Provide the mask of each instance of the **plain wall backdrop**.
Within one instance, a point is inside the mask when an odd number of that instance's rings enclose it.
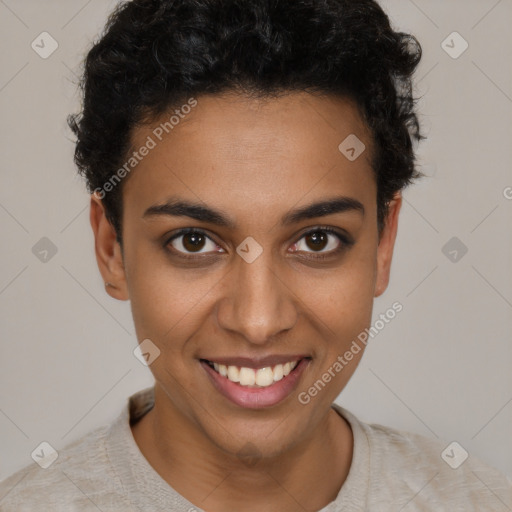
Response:
[[[423,131],[428,137],[418,149],[420,167],[428,176],[405,191],[390,285],[386,293],[374,302],[374,320],[398,300],[404,309],[371,340],[359,369],[337,401],[365,421],[379,423],[460,444],[470,453],[512,476],[512,63],[511,0],[386,0],[381,2],[396,28],[415,34],[425,51],[415,80]],[[0,140],[1,154],[0,220],[1,234],[0,303],[1,346],[0,369],[0,479],[32,462],[31,453],[43,440],[59,449],[99,425],[114,420],[130,394],[153,383],[151,373],[132,354],[137,344],[129,304],[108,297],[96,265],[88,216],[89,195],[73,164],[74,139],[66,124],[66,116],[80,108],[76,84],[82,59],[116,2],[100,0],[1,0]],[[46,59],[39,55],[51,51],[56,43],[59,47]]]

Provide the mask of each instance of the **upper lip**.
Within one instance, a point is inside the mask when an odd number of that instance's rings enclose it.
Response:
[[[279,364],[283,364],[290,362],[298,361],[307,357],[306,355],[268,355],[268,356],[249,358],[251,357],[224,357],[200,358],[209,361],[213,363],[222,364],[226,366],[232,366],[252,368],[255,369],[267,367],[272,367]]]

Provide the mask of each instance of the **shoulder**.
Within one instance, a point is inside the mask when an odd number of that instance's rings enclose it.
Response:
[[[504,511],[512,509],[512,484],[502,473],[486,464],[470,453],[456,441],[446,442],[421,435],[377,424],[366,424],[344,409],[339,408],[353,429],[359,430],[359,442],[366,441],[369,455],[369,504],[377,507],[385,503],[411,510],[463,511],[482,510]]]
[[[100,509],[105,511],[122,510],[122,489],[114,469],[109,463],[105,442],[110,426],[104,426],[96,429],[58,451],[58,458],[45,469],[35,462],[18,471],[0,483],[0,511],[5,512],[21,512],[45,509],[59,512],[73,510],[87,511]],[[40,452],[35,453],[35,457],[40,456],[43,466],[47,465],[50,448],[42,447]]]

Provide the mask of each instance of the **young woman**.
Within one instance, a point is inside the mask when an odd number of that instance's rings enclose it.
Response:
[[[512,506],[510,486],[502,475],[471,457],[455,469],[442,459],[443,443],[385,427],[365,424],[334,402],[351,377],[363,355],[374,301],[387,287],[401,203],[401,190],[416,177],[412,139],[422,139],[411,92],[411,76],[422,54],[415,37],[394,31],[375,0],[135,0],[121,4],[110,18],[105,33],[88,54],[85,67],[83,112],[69,119],[77,138],[76,161],[91,191],[91,217],[97,261],[109,295],[130,301],[142,358],[155,376],[155,386],[136,394],[113,425],[100,428],[61,451],[58,460],[47,469],[32,468],[1,504],[2,510],[200,511],[215,512],[381,511],[502,510]],[[24,476],[20,472],[2,485],[5,491]],[[455,446],[447,456],[461,458]]]

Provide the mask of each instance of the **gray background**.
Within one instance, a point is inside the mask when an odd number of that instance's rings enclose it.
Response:
[[[512,171],[512,72],[511,0],[387,0],[382,2],[396,28],[416,34],[425,51],[417,76],[417,92],[424,131],[428,136],[419,149],[421,167],[428,177],[406,191],[390,287],[375,303],[375,318],[399,300],[405,309],[371,341],[360,368],[338,401],[366,421],[386,424],[450,442],[456,440],[469,452],[512,476],[512,265]],[[0,0],[0,28],[2,32],[0,84],[1,152],[0,222],[2,251],[0,275],[1,340],[0,377],[0,479],[32,461],[30,453],[44,440],[57,449],[117,416],[128,395],[152,383],[151,374],[131,353],[137,344],[128,303],[117,302],[106,294],[94,259],[92,234],[88,220],[88,196],[72,162],[73,138],[64,121],[67,114],[78,109],[76,78],[84,52],[101,29],[115,2],[95,0]],[[49,32],[60,46],[51,56],[43,60],[30,46],[43,30]],[[464,53],[454,60],[442,47],[443,41],[455,30],[470,44]],[[44,255],[45,237],[50,240],[58,252]],[[452,36],[447,42],[456,51],[462,47]],[[443,248],[452,237],[457,237],[454,247]],[[462,258],[462,243],[469,250]]]

